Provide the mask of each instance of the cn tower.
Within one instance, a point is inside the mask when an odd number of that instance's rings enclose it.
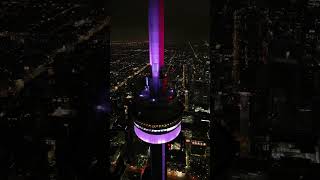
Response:
[[[133,107],[134,125],[134,133],[143,141],[150,144],[151,176],[151,179],[156,180],[167,180],[166,155],[166,143],[175,139],[179,134],[181,130],[181,115],[183,110],[183,106],[179,99],[175,90],[167,85],[168,78],[166,74],[163,74],[165,66],[164,65],[164,0],[149,0],[148,20],[149,30],[149,60],[151,73],[146,79],[145,87],[139,92],[135,98]]]

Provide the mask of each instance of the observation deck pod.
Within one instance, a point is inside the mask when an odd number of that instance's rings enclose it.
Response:
[[[148,96],[148,89],[146,88],[137,98],[136,96],[133,106],[134,126],[134,130],[136,134],[139,138],[145,142],[152,144],[163,144],[171,141],[175,139],[179,134],[181,130],[181,118],[180,118],[184,108],[182,103],[181,103],[176,95],[176,92],[172,89],[168,88],[166,93],[160,93],[160,96],[154,97],[150,91]]]

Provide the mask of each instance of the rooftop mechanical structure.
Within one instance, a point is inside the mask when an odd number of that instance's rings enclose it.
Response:
[[[146,77],[145,87],[136,96],[133,104],[134,130],[135,134],[143,141],[150,144],[151,162],[151,179],[156,180],[163,180],[167,179],[166,158],[166,143],[167,143],[175,139],[179,134],[181,130],[181,119],[180,117],[184,108],[177,95],[176,91],[172,88],[168,87],[167,82],[168,77],[161,72],[164,72],[164,0],[149,0],[149,54],[151,71],[150,76]]]

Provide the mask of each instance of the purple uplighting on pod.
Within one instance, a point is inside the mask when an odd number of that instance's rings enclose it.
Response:
[[[136,135],[142,140],[145,142],[152,144],[163,144],[171,141],[175,139],[179,134],[181,130],[181,126],[180,124],[177,128],[172,131],[165,134],[158,135],[156,134],[150,134],[139,129],[138,127],[134,126],[134,130]]]
[[[159,77],[160,72],[160,68],[164,65],[164,15],[163,13],[164,9],[163,0],[149,0],[149,19],[148,17],[149,23],[148,22],[149,28],[149,53],[150,63],[152,71],[152,76],[155,77]]]

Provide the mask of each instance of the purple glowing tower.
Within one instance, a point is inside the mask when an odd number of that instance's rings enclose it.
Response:
[[[146,78],[146,84],[144,88],[135,99],[133,107],[134,125],[134,133],[143,141],[150,144],[151,154],[151,172],[152,176],[151,179],[156,180],[166,180],[166,143],[175,139],[179,134],[181,130],[181,121],[180,117],[183,110],[183,106],[179,99],[175,90],[171,88],[167,87],[167,76],[163,74],[164,64],[164,0],[149,0],[149,16],[148,20],[149,24],[149,53],[151,72],[151,76]]]

